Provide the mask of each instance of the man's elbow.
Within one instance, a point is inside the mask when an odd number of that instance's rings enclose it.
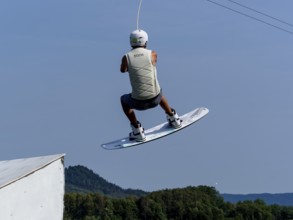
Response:
[[[122,73],[128,72],[127,71],[127,69],[126,68],[122,68],[121,66],[120,71]]]

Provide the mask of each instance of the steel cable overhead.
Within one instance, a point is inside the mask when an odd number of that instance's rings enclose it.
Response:
[[[293,24],[287,22],[282,20],[275,17],[262,12],[258,10],[252,8],[245,5],[232,0],[226,0],[228,1],[238,5],[242,7],[255,12],[267,17],[282,23],[287,25],[293,27]]]
[[[251,19],[255,20],[262,23],[277,29],[290,34],[293,35],[293,31],[291,31],[289,30],[261,19],[237,10],[232,8],[225,5],[212,0],[205,0],[216,5],[234,12],[247,17]],[[287,22],[286,22],[274,17],[261,12],[246,6],[239,3],[231,0],[226,0],[245,8],[258,13],[265,16],[278,21],[284,24],[291,26],[293,26],[293,25]]]

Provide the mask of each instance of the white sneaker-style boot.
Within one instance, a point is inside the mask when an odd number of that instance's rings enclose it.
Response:
[[[138,121],[138,128],[134,127],[131,123],[132,132],[129,133],[129,138],[130,140],[134,140],[138,142],[142,142],[145,141],[146,138],[144,133],[144,129]]]
[[[170,126],[174,128],[179,128],[181,127],[181,123],[182,121],[179,117],[175,110],[173,108],[172,111],[173,115],[171,116],[168,114],[166,114],[167,118],[167,122],[168,121]]]

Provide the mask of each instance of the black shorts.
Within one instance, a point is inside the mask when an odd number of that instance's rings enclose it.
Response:
[[[162,89],[161,92],[156,97],[149,99],[145,100],[141,100],[133,99],[131,96],[131,94],[126,94],[121,96],[121,102],[123,106],[128,106],[130,109],[143,110],[149,109],[158,106],[161,101],[162,97]]]

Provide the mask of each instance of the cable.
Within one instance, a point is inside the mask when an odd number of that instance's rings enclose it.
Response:
[[[234,9],[219,3],[215,2],[211,0],[205,0],[207,1],[214,4],[219,6],[225,8],[234,12],[250,18],[257,21],[267,25],[275,28],[288,33],[292,35],[293,35],[293,32],[278,26],[265,21],[260,19],[246,14],[242,12],[238,11]]]
[[[143,0],[140,0],[140,3],[138,8],[137,17],[137,29],[139,29],[139,20],[140,12],[142,1]]]
[[[290,26],[293,27],[293,24],[287,22],[277,18],[269,15],[265,13],[261,12],[250,7],[244,5],[235,1],[231,0],[226,0],[229,1],[242,7],[250,10],[265,16],[280,22],[282,23]]]

